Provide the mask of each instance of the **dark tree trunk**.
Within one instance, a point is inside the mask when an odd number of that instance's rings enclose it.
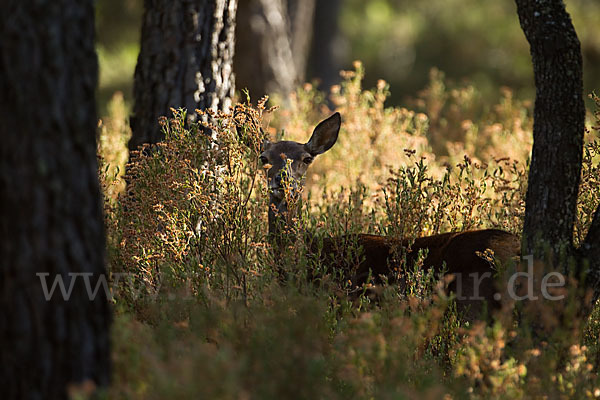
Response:
[[[301,83],[305,81],[306,77],[306,67],[312,38],[315,4],[315,0],[288,0],[287,3],[290,25],[292,54],[296,72],[296,83]]]
[[[562,0],[548,0],[543,2],[531,0],[516,0],[518,13],[522,28],[530,44],[535,77],[536,97],[534,116],[534,140],[527,192],[524,236],[526,251],[539,259],[545,259],[548,255],[543,246],[549,246],[550,255],[555,261],[567,263],[566,256],[575,256],[578,277],[584,267],[587,273],[585,285],[593,290],[596,299],[600,293],[600,208],[596,210],[590,229],[579,249],[574,250],[572,240],[581,170],[585,114],[582,92],[582,60],[579,40]]]
[[[276,94],[286,97],[294,90],[296,85],[305,79],[306,64],[311,40],[315,0],[248,0],[240,3],[235,66],[240,87],[249,89],[251,96],[256,99],[266,94]]]
[[[339,17],[341,6],[341,0],[318,1],[315,10],[312,48],[310,56],[311,61],[308,70],[309,76],[320,80],[322,90],[328,90],[333,85],[339,83],[340,79],[339,73],[342,66],[341,60],[343,57],[343,52],[339,30]]]
[[[534,139],[526,199],[526,209],[524,225],[525,254],[532,254],[539,259],[548,257],[542,245],[550,245],[550,255],[557,263],[560,252],[572,253],[572,241],[581,168],[585,112],[583,99],[582,62],[579,40],[562,0],[535,1],[531,0],[515,0],[521,26],[529,43],[533,64],[536,93],[533,135]]]
[[[579,259],[584,261],[580,264],[586,267],[588,275],[586,281],[587,286],[591,288],[594,292],[594,299],[598,299],[600,296],[600,206],[596,209],[592,223],[584,241],[579,250]]]
[[[102,290],[91,300],[84,283],[84,275],[93,289],[98,279],[106,278],[105,259],[105,243],[100,191],[97,176],[95,91],[97,80],[97,62],[94,45],[94,9],[92,0],[3,1],[0,14],[0,112],[2,144],[0,150],[0,323],[0,399],[61,399],[67,397],[67,386],[89,387],[107,385],[109,378],[109,332],[110,312],[106,291]],[[67,286],[74,273],[78,273],[71,295],[63,299],[58,288],[50,299],[45,295],[43,283],[47,283],[49,289],[57,276],[62,278]]]
[[[159,116],[170,116],[170,108],[186,108],[191,116],[198,109],[228,110],[232,103],[235,87],[233,68],[235,20],[237,5],[237,0],[146,0],[141,39],[141,48],[135,72],[134,89],[135,102],[133,115],[131,119],[132,135],[129,145],[131,151],[143,143],[156,143],[162,139],[162,133],[158,121]]]
[[[236,63],[236,69],[241,87],[247,88],[254,99],[259,98],[266,94],[278,94],[286,96],[292,91],[296,82],[297,73],[293,57],[289,22],[285,0],[247,0],[240,7],[240,17],[238,21],[238,41]]]

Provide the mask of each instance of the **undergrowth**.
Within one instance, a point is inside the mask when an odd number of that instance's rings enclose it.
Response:
[[[414,102],[415,110],[384,107],[390,88],[381,80],[374,89],[362,89],[363,67],[357,62],[354,70],[343,73],[344,82],[330,91],[331,104],[344,118],[338,143],[310,167],[303,196],[299,199],[296,238],[280,251],[274,251],[267,236],[268,193],[258,158],[263,140],[269,138],[307,141],[315,124],[332,113],[321,94],[308,84],[298,89],[284,111],[265,108],[266,98],[254,105],[248,100],[227,113],[200,113],[205,123],[188,122],[186,110],[172,110],[172,117],[161,119],[165,141],[133,152],[126,169],[122,155],[128,132],[118,98],[113,101],[112,118],[103,120],[100,144],[111,274],[118,282],[112,296],[116,312],[113,335],[114,377],[110,397],[147,399],[182,398],[220,399],[341,398],[487,399],[492,398],[594,398],[600,396],[600,384],[596,372],[600,326],[595,312],[586,328],[563,327],[561,344],[533,341],[525,327],[516,325],[510,309],[496,323],[467,323],[457,314],[453,300],[440,292],[437,277],[406,266],[407,288],[382,285],[375,300],[366,289],[351,297],[352,288],[312,257],[304,239],[358,233],[373,233],[408,239],[444,232],[493,227],[519,234],[522,225],[532,116],[531,105],[516,102],[505,88],[501,103],[483,115],[473,115],[471,104],[478,97],[474,87],[447,88],[441,73],[433,71],[430,84]],[[598,157],[598,115],[587,136],[575,239],[581,241],[599,202]],[[353,263],[360,259],[360,247],[346,261]],[[549,304],[539,312],[553,314]],[[291,279],[281,282],[282,272]]]

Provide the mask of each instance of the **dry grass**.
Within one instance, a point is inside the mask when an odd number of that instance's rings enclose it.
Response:
[[[410,295],[395,286],[383,286],[376,304],[366,295],[352,302],[344,293],[346,288],[324,276],[322,286],[305,280],[307,271],[320,268],[299,239],[275,257],[266,236],[267,192],[257,156],[265,133],[296,140],[305,142],[317,122],[331,113],[322,95],[306,84],[291,98],[289,110],[266,110],[263,103],[237,105],[233,112],[207,115],[215,140],[203,133],[207,126],[185,124],[185,111],[175,111],[172,119],[162,121],[166,141],[134,154],[128,169],[129,191],[118,196],[123,184],[124,148],[128,133],[122,101],[115,97],[110,118],[103,119],[99,149],[103,162],[101,177],[105,188],[111,273],[128,272],[133,279],[122,281],[115,294],[116,318],[113,336],[115,371],[110,397],[149,399],[175,398],[246,399],[314,398],[417,398],[421,399],[592,398],[600,396],[600,382],[596,373],[600,327],[596,312],[584,330],[576,324],[558,324],[545,342],[534,341],[526,324],[516,325],[510,309],[493,325],[464,323],[453,311],[453,302],[436,292],[435,276],[409,275]],[[476,91],[472,87],[446,88],[442,74],[434,71],[431,82],[414,104],[415,110],[384,107],[390,89],[383,80],[371,91],[361,88],[362,68],[358,62],[354,71],[345,72],[343,85],[332,88],[331,101],[344,120],[338,144],[311,167],[298,221],[299,233],[330,235],[348,232],[373,232],[406,237],[483,227],[497,227],[519,233],[523,217],[527,157],[530,146],[531,105],[515,101],[507,88],[500,103],[487,113],[475,112]],[[590,130],[586,149],[576,239],[580,240],[599,201],[597,129]],[[536,311],[551,318],[555,313],[555,304],[540,304]],[[283,286],[278,278],[282,268],[291,279]]]

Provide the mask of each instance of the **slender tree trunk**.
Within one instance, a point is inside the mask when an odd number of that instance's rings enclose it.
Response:
[[[238,57],[236,57],[236,69],[241,86],[249,90],[252,97],[256,99],[268,94],[278,94],[286,96],[292,91],[296,82],[297,73],[293,57],[289,22],[285,0],[247,0],[240,8],[240,17],[238,21]]]
[[[572,239],[581,170],[585,114],[582,92],[582,60],[579,40],[562,0],[535,1],[531,0],[516,0],[521,26],[530,44],[535,77],[536,95],[534,114],[534,142],[529,176],[524,229],[525,248],[538,259],[546,259],[548,248],[552,258],[559,262],[567,262],[567,256],[574,256],[577,267],[576,276],[580,276],[583,267],[587,272],[585,286],[593,290],[596,300],[600,294],[600,206],[595,212],[593,220],[587,235],[579,249],[574,250]],[[591,309],[584,304],[585,311]]]
[[[95,97],[97,78],[97,62],[94,45],[94,12],[92,0],[69,0],[9,1],[0,5],[0,112],[2,143],[0,147],[0,333],[0,399],[63,399],[77,385],[86,392],[109,382],[109,332],[110,312],[106,292],[101,288],[94,298],[90,298],[84,283],[86,278],[93,289],[99,279],[106,279],[104,229],[97,169],[95,140],[97,123]],[[50,299],[44,292],[44,283],[50,288],[56,278],[62,278],[68,290],[70,279],[74,279],[72,292],[63,299],[58,288]]]
[[[322,90],[328,90],[333,85],[339,83],[340,79],[339,73],[342,66],[340,61],[343,57],[343,50],[341,44],[339,29],[339,17],[341,6],[341,0],[318,1],[315,10],[312,48],[310,56],[311,60],[309,70],[309,76],[320,80]]]
[[[132,135],[129,145],[131,150],[144,143],[155,143],[161,140],[163,136],[158,122],[158,117],[170,115],[170,108],[186,108],[191,116],[196,109],[228,110],[232,103],[235,87],[233,68],[235,20],[237,5],[237,0],[145,0],[145,5],[141,41],[141,48],[135,73],[134,92],[135,101],[134,114],[131,119]]]
[[[306,69],[312,38],[315,7],[315,0],[288,0],[287,5],[290,25],[292,54],[296,72],[296,83],[301,83],[305,81],[306,77]]]
[[[312,28],[315,0],[248,0],[240,4],[238,23],[238,39],[236,51],[236,70],[240,87],[249,89],[251,96],[256,99],[266,94],[272,95],[277,94],[286,97],[294,90],[296,85],[305,80],[306,65],[312,34]]]
[[[569,255],[572,250],[572,239],[581,169],[585,111],[582,93],[582,60],[579,40],[562,0],[515,0],[521,26],[530,45],[536,90],[533,133],[534,139],[526,199],[526,209],[524,225],[525,250],[539,259],[547,258],[546,250],[538,244],[550,245],[550,255],[556,262],[562,251]]]
[[[582,261],[580,265],[586,268],[587,275],[586,280],[586,285],[594,291],[594,299],[600,298],[600,207],[599,205],[595,212],[593,220],[585,239],[579,250],[578,258]]]

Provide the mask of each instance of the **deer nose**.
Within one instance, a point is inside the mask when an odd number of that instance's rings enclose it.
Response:
[[[274,196],[278,198],[282,198],[283,196],[283,187],[281,181],[281,177],[277,176],[270,179],[268,187],[271,194]]]
[[[270,194],[275,198],[279,199],[283,199],[284,195],[284,192],[282,188],[278,187],[270,187],[269,190]]]
[[[278,173],[277,175],[269,179],[269,188],[273,190],[282,188],[282,179],[280,175]]]

